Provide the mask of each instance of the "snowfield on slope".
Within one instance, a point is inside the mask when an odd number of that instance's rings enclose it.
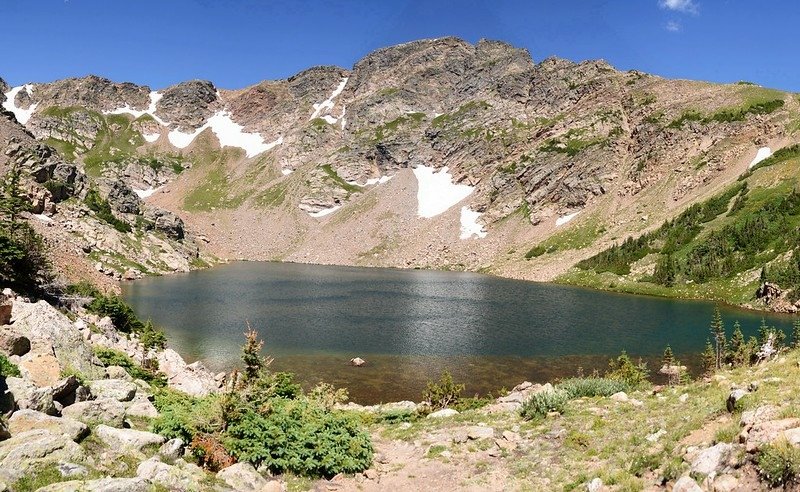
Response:
[[[556,226],[560,226],[565,224],[569,222],[581,212],[579,211],[571,214],[565,215],[557,218],[556,222]]]
[[[173,146],[182,149],[186,147],[201,133],[209,127],[217,137],[222,147],[239,147],[246,151],[246,156],[250,158],[267,151],[284,142],[282,136],[271,142],[265,142],[260,133],[250,133],[243,131],[243,126],[233,121],[228,111],[221,111],[216,113],[202,126],[191,133],[186,133],[176,129],[169,132],[168,139]]]
[[[479,238],[486,238],[487,233],[482,225],[477,222],[478,218],[482,215],[480,212],[473,211],[468,207],[461,207],[460,226],[460,239],[464,240],[476,236]]]
[[[2,107],[13,113],[15,117],[20,124],[25,125],[29,120],[38,105],[38,103],[31,104],[28,109],[17,108],[15,101],[17,94],[24,89],[29,96],[31,96],[34,88],[32,84],[25,84],[25,85],[12,88],[7,92],[5,93],[6,99],[3,103]]]
[[[453,184],[452,176],[448,171],[448,167],[444,167],[436,173],[434,167],[419,166],[413,170],[418,182],[417,198],[418,202],[418,216],[424,218],[432,218],[446,211],[471,194],[475,187],[465,185]]]
[[[768,147],[759,148],[756,155],[747,168],[752,168],[760,162],[766,159],[772,155],[771,149]]]
[[[340,84],[336,87],[331,95],[324,101],[320,103],[313,103],[314,112],[309,119],[311,120],[319,116],[324,111],[328,112],[333,108],[334,104],[333,100],[343,91],[348,81],[348,77],[346,77],[341,80]],[[339,118],[331,117],[324,117],[325,121],[333,125],[338,119],[344,117],[344,113]]]
[[[316,218],[326,216],[334,212],[340,208],[341,208],[341,205],[337,205],[329,208],[320,210],[316,212],[308,212],[309,215]]]

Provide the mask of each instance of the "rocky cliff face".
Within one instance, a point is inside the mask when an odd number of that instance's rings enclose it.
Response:
[[[373,265],[480,269],[522,278],[547,279],[613,241],[655,225],[731,181],[746,169],[759,147],[779,148],[798,139],[790,122],[797,120],[800,105],[792,95],[748,84],[714,84],[664,79],[635,71],[621,72],[602,61],[573,62],[552,57],[535,63],[528,52],[501,42],[484,40],[472,45],[454,37],[408,43],[371,52],[350,70],[337,67],[314,67],[286,80],[266,81],[240,90],[220,90],[208,81],[190,81],[160,90],[93,77],[2,89],[9,98],[4,105],[22,125],[4,124],[0,144],[29,131],[94,178],[117,180],[144,193],[143,201],[171,212],[208,241],[207,248],[218,256]],[[553,237],[547,255],[526,262],[523,253]]]

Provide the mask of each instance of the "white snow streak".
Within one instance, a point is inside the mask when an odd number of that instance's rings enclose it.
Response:
[[[157,188],[150,187],[150,188],[143,190],[135,189],[134,187],[133,191],[140,199],[144,199],[151,196],[159,190],[160,188],[161,187]]]
[[[418,190],[417,194],[418,204],[418,217],[431,218],[444,212],[471,194],[474,188],[471,186],[454,184],[446,166],[437,172],[431,167],[419,166],[413,170],[418,182]]]
[[[143,137],[147,142],[152,143],[156,141],[160,138],[161,134],[159,133],[147,134],[149,133],[145,133],[141,135],[143,136]]]
[[[473,211],[466,206],[461,208],[460,227],[460,240],[468,239],[474,235],[480,238],[486,238],[487,233],[482,225],[477,222],[477,219],[483,214]]]
[[[345,77],[329,97],[324,101],[320,103],[313,103],[314,112],[309,119],[313,119],[319,117],[324,111],[328,112],[335,106],[333,101],[344,89],[349,78]],[[331,119],[323,117],[329,124],[334,124],[339,118],[328,117]],[[341,119],[344,115],[344,113],[340,117]]]
[[[281,171],[284,176],[291,174],[294,171],[291,169],[287,169],[285,168],[281,170]]]
[[[33,216],[37,219],[41,221],[46,223],[53,222],[53,219],[43,214],[34,214]]]
[[[16,107],[15,99],[18,93],[24,89],[30,97],[35,87],[31,84],[25,84],[25,85],[12,88],[7,92],[5,94],[6,98],[2,106],[7,110],[12,112],[19,123],[25,125],[32,115],[38,105],[38,103],[31,104],[28,109],[23,109]]]
[[[567,223],[580,213],[579,211],[571,214],[565,215],[557,218],[556,222],[556,226],[560,226]]]
[[[158,123],[163,126],[169,125],[155,114],[157,104],[164,95],[156,91],[151,91],[149,95],[150,100],[148,108],[144,110],[135,110],[128,105],[109,111],[105,111],[104,114],[129,114],[137,118],[145,115],[149,115]]]
[[[337,205],[332,207],[315,212],[308,212],[311,217],[322,217],[330,214],[341,208],[341,205]]]
[[[763,147],[759,148],[755,157],[751,162],[747,168],[751,168],[755,166],[755,165],[771,156],[772,153],[769,147]]]

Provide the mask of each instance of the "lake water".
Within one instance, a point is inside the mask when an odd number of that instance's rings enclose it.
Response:
[[[443,369],[449,369],[456,379],[467,383],[467,394],[484,393],[515,385],[525,380],[542,382],[606,367],[609,358],[623,350],[644,358],[654,370],[667,343],[679,357],[693,366],[705,344],[714,307],[712,303],[620,294],[556,285],[518,281],[470,273],[363,268],[255,262],[239,262],[185,274],[148,278],[124,284],[123,295],[141,318],[149,318],[167,332],[169,343],[189,361],[201,359],[213,370],[229,370],[237,365],[247,321],[265,339],[265,353],[275,358],[272,369],[293,371],[306,386],[321,380],[349,388],[352,400],[365,403],[403,399],[419,400],[427,380],[437,378]],[[721,307],[729,334],[734,320],[740,321],[746,336],[756,333],[763,314],[726,307]],[[789,330],[793,317],[770,314],[767,323]],[[347,362],[358,355],[369,363],[363,368],[352,367]]]

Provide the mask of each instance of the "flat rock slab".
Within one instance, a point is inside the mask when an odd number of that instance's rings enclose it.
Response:
[[[177,465],[170,465],[162,462],[155,458],[151,458],[139,464],[137,471],[137,476],[151,482],[162,486],[171,491],[198,491],[202,489],[201,483],[205,476],[204,472],[197,465],[189,464],[182,460]]]
[[[103,380],[97,380],[89,381],[88,384],[92,394],[98,399],[112,399],[124,402],[132,400],[136,394],[137,386],[132,382],[121,379],[105,379]]]
[[[428,415],[427,418],[434,418],[432,419],[441,418],[445,418],[454,416],[460,414],[457,410],[446,408],[434,412]]]
[[[120,427],[124,424],[125,408],[123,403],[113,399],[105,399],[103,400],[94,400],[79,402],[66,407],[62,411],[62,416],[68,417],[90,425],[104,424],[116,427]]]
[[[160,446],[165,442],[165,438],[157,434],[130,429],[123,429],[111,427],[104,425],[99,425],[95,430],[94,434],[104,443],[108,446],[116,450],[124,450],[141,451],[144,447],[151,446]]]
[[[44,466],[61,462],[81,460],[84,456],[82,448],[71,439],[63,434],[54,434],[46,430],[38,429],[15,435],[4,441],[0,442],[0,480],[14,482],[23,476]]]
[[[102,479],[85,481],[79,480],[57,483],[38,489],[38,492],[148,492],[152,490],[152,484],[145,479],[138,478],[106,478]]]
[[[66,417],[56,417],[32,410],[25,410],[16,411],[8,421],[8,428],[12,435],[21,434],[28,431],[40,429],[45,430],[57,435],[64,435],[74,441],[78,441],[85,437],[89,434],[89,429],[87,425],[76,420]]]
[[[490,439],[494,438],[495,433],[493,427],[481,426],[471,426],[467,431],[467,437],[472,440],[485,439]]]
[[[151,402],[145,398],[136,398],[126,407],[126,417],[155,418],[159,416],[159,412]]]
[[[57,358],[51,353],[27,353],[20,361],[19,365],[20,371],[25,379],[31,382],[38,387],[47,387],[57,384],[61,378],[61,367]]]

